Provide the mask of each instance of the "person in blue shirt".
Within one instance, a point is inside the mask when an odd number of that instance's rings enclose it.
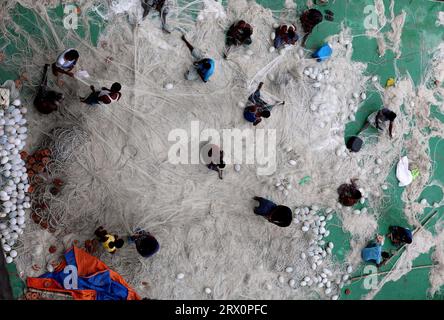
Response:
[[[380,235],[377,235],[376,239],[368,244],[367,247],[362,250],[361,255],[362,259],[366,262],[374,263],[375,264],[379,267],[383,265],[389,258],[390,260],[390,255],[388,252],[384,252],[382,251],[382,247],[384,243],[384,237]]]
[[[296,26],[292,25],[289,26],[285,25],[280,25],[275,31],[274,48],[279,49],[285,46],[286,45],[295,45],[299,38],[299,37],[296,32]]]
[[[185,77],[189,80],[196,80],[199,78],[206,83],[214,73],[215,69],[215,64],[214,60],[209,58],[205,58],[203,53],[199,50],[193,47],[187,40],[183,34],[181,39],[182,39],[190,51],[193,57],[196,61],[193,63],[193,67],[186,72]]]
[[[413,235],[411,230],[410,229],[398,226],[390,226],[389,228],[389,232],[388,237],[391,241],[394,244],[399,246],[405,244],[411,244],[413,240]]]
[[[271,111],[274,106],[280,105],[284,105],[285,101],[272,105],[267,104],[261,97],[260,91],[263,86],[264,82],[261,82],[255,92],[250,96],[248,100],[249,104],[244,110],[244,117],[248,122],[252,122],[254,126],[258,125],[262,120],[262,118],[269,118],[271,115]]]
[[[280,227],[287,227],[291,224],[292,220],[292,213],[291,209],[287,207],[282,205],[278,205],[271,201],[267,199],[260,197],[255,196],[253,199],[259,202],[259,206],[254,208],[254,214],[262,216],[270,222]]]

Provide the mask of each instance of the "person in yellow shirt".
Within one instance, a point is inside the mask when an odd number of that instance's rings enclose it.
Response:
[[[117,249],[122,248],[124,241],[123,239],[119,239],[117,235],[113,235],[109,233],[101,226],[100,227],[96,229],[95,234],[98,238],[102,245],[106,251],[112,254],[116,253]]]

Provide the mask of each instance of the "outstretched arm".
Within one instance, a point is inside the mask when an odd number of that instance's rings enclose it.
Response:
[[[194,49],[194,47],[189,43],[185,37],[185,35],[182,35],[181,39],[183,40],[190,51],[191,53]]]
[[[394,124],[392,120],[391,122],[390,120],[389,131],[390,138],[393,138],[393,128]]]

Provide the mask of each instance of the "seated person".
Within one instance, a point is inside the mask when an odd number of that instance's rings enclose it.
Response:
[[[398,226],[390,226],[389,228],[389,232],[388,237],[392,242],[392,243],[396,245],[411,244],[413,239],[413,236],[412,231],[407,228],[402,227]]]
[[[107,105],[120,100],[122,95],[120,91],[122,86],[117,82],[112,85],[110,89],[104,87],[99,91],[95,90],[94,86],[90,86],[92,93],[87,97],[79,99],[80,101],[89,105],[105,104]]]
[[[215,63],[213,59],[208,58],[204,58],[203,54],[197,49],[192,46],[186,39],[183,34],[182,39],[190,51],[193,57],[196,61],[193,63],[193,67],[189,70],[187,72],[185,76],[188,80],[193,80],[202,79],[205,83],[208,82],[210,78],[213,74],[215,70]]]
[[[52,69],[54,76],[56,76],[58,80],[59,85],[63,84],[59,79],[60,74],[65,74],[71,77],[74,77],[74,73],[72,71],[77,63],[79,58],[79,52],[73,48],[69,49],[68,49],[59,55],[55,63],[52,64]]]
[[[223,177],[223,172],[226,166],[226,165],[223,160],[224,154],[222,150],[217,146],[213,144],[207,144],[203,149],[204,151],[208,150],[208,154],[207,152],[208,157],[204,156],[204,160],[207,165],[207,167],[211,170],[218,172],[219,177],[222,181]]]
[[[307,10],[301,15],[300,19],[302,26],[305,35],[303,39],[303,45],[305,45],[306,40],[313,30],[315,26],[322,22],[323,20],[323,16],[321,12],[319,10],[315,9],[311,9]]]
[[[338,201],[343,205],[349,207],[354,206],[362,197],[362,195],[355,183],[355,180],[351,180],[351,184],[342,184],[338,189],[339,199]]]
[[[254,208],[254,213],[258,215],[262,216],[272,223],[280,227],[287,227],[291,224],[292,220],[292,212],[290,208],[281,205],[277,205],[271,201],[261,197],[254,197],[253,199],[259,202],[259,206]]]
[[[384,243],[384,237],[380,235],[377,235],[376,240],[373,241],[368,244],[367,247],[362,250],[361,255],[362,259],[366,262],[370,262],[376,264],[378,268],[379,267],[383,265],[389,260],[391,256],[388,252],[384,252],[382,251],[382,247]]]
[[[166,18],[170,10],[170,8],[171,4],[170,4],[169,0],[141,0],[141,4],[143,9],[143,14],[142,19],[146,18],[148,15],[151,9],[153,9],[159,12],[161,20],[162,28],[164,32],[170,33],[170,32],[166,27]]]
[[[260,91],[263,86],[264,82],[261,82],[258,87],[256,91],[251,95],[248,100],[249,104],[244,110],[244,117],[248,122],[252,122],[254,126],[258,125],[262,120],[262,118],[269,118],[271,114],[271,110],[278,105],[284,105],[285,101],[272,105],[267,104],[261,97]]]
[[[107,232],[101,225],[97,230],[96,228],[95,234],[99,240],[106,251],[112,254],[115,254],[118,248],[122,248],[122,247],[124,243],[123,239],[119,239],[117,235],[112,235]]]
[[[373,113],[368,116],[366,123],[362,129],[360,130],[362,131],[366,129],[370,126],[371,126],[377,129],[381,132],[383,132],[387,130],[387,122],[389,122],[389,124],[388,129],[390,138],[393,138],[393,128],[394,120],[396,119],[397,115],[392,111],[387,108],[384,108],[380,110]]]
[[[296,28],[294,25],[286,26],[288,25],[283,25],[279,27],[278,27],[275,32],[276,35],[274,41],[274,46],[276,49],[280,49],[286,45],[295,45],[299,38],[296,32]]]
[[[128,242],[130,243],[134,243],[136,244],[136,248],[138,252],[142,257],[146,258],[150,257],[159,251],[160,247],[159,243],[158,242],[155,237],[153,237],[150,233],[143,230],[139,230],[133,235],[128,238]]]
[[[64,99],[64,95],[55,91],[51,90],[47,87],[47,73],[49,66],[47,63],[44,68],[44,72],[42,81],[39,88],[37,95],[34,100],[34,105],[39,112],[43,114],[49,114],[57,110],[60,106]]]
[[[249,45],[252,43],[251,37],[253,33],[253,29],[251,25],[242,20],[241,20],[236,23],[231,25],[227,33],[226,42],[226,46],[227,46],[226,50],[224,54],[224,58],[227,58],[228,54],[232,47],[232,46]]]

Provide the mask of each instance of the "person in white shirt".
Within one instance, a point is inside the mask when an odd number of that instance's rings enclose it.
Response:
[[[80,101],[86,104],[91,105],[105,104],[107,105],[120,100],[122,94],[120,93],[121,88],[121,84],[116,82],[112,85],[110,89],[104,87],[100,90],[95,90],[94,86],[91,86],[92,93],[87,97],[79,99]]]
[[[59,55],[55,63],[52,64],[52,69],[54,76],[56,76],[59,84],[63,84],[59,81],[60,74],[65,74],[73,78],[74,74],[72,71],[77,63],[77,62],[79,58],[79,52],[72,48],[66,50]]]

